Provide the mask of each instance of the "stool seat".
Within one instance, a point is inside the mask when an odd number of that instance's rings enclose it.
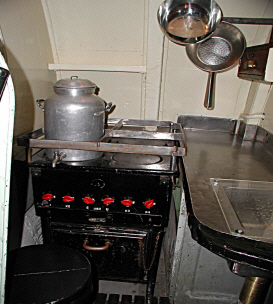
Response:
[[[36,245],[19,248],[8,253],[7,268],[6,291],[6,303],[71,303],[90,304],[94,296],[94,288],[92,280],[92,271],[90,261],[80,252],[71,248],[54,244],[47,244],[45,245]]]

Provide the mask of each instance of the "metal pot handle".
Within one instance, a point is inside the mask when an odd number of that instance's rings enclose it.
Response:
[[[87,243],[88,243],[88,239],[85,239],[83,244],[83,248],[90,251],[103,251],[109,248],[110,244],[110,242],[106,242],[105,245],[106,246],[98,247],[88,246]]]
[[[106,105],[105,109],[99,112],[95,112],[94,115],[97,116],[101,115],[106,112],[109,112],[111,109],[113,105],[112,106],[112,102],[108,103],[106,103]]]
[[[44,105],[41,105],[41,102],[43,102],[44,104],[45,100],[43,99],[39,99],[37,100],[36,101],[36,102],[39,108],[41,108],[44,112]]]
[[[209,76],[208,79],[206,92],[204,102],[204,107],[209,110],[213,110],[215,105],[215,79],[216,73],[214,72],[209,72]]]

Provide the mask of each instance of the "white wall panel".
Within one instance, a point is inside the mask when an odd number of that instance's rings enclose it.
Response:
[[[141,119],[141,111],[142,107],[141,103],[143,91],[142,86],[143,81],[142,78],[142,74],[138,73],[130,73],[108,72],[73,71],[63,71],[58,74],[58,78],[69,78],[75,75],[81,78],[89,79],[93,82],[99,87],[100,91],[98,96],[105,100],[107,102],[112,102],[116,107],[113,113],[109,114],[111,118],[128,118]]]
[[[70,65],[74,66],[74,70],[77,70],[77,65],[85,66],[91,70],[97,66],[103,69],[103,65],[109,70],[109,74],[103,73],[103,79],[106,83],[104,94],[112,97],[114,92],[118,99],[115,115],[121,117],[131,117],[144,119],[157,119],[158,112],[161,72],[163,34],[159,29],[156,16],[161,0],[152,1],[146,0],[119,0],[113,1],[109,0],[101,1],[95,0],[91,1],[83,0],[75,1],[69,0],[42,0],[49,31],[54,57],[54,63],[58,63],[60,71]],[[146,74],[131,73],[111,73],[111,65],[114,70],[127,67],[145,68]],[[116,79],[122,79],[120,83],[116,84]],[[68,75],[61,71],[59,75]],[[84,74],[90,76],[91,71]],[[116,92],[115,87],[120,87]]]
[[[142,65],[145,33],[145,20],[144,16],[145,10],[145,0],[114,0],[91,0],[44,0],[44,6],[49,10],[45,10],[48,24],[51,30],[51,40],[55,45],[57,56],[55,63],[87,64],[108,65]]]
[[[163,0],[149,0],[148,15],[148,19],[147,54],[147,59],[146,63],[147,69],[147,75],[145,83],[145,114],[144,119],[160,119],[159,115],[160,105],[161,79],[162,67],[163,45],[163,35],[159,28],[157,20],[157,11],[162,1]]]
[[[43,113],[35,104],[35,100],[46,97],[55,80],[55,73],[48,71],[47,65],[49,61],[53,60],[47,27],[42,6],[40,1],[34,0],[17,1],[15,0],[4,0],[0,2],[0,24],[4,39],[4,43],[7,54],[7,58],[9,67],[14,83],[16,99],[16,107],[14,132],[15,136],[43,126]]]
[[[268,89],[268,95],[267,102],[264,109],[265,117],[265,119],[261,122],[261,126],[273,134],[273,96],[272,83]]]

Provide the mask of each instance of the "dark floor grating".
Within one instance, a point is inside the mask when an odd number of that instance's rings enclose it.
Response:
[[[108,295],[103,293],[99,293],[94,303],[95,304],[145,304],[145,297],[143,296],[120,295],[118,294],[110,294]],[[158,298],[157,297],[153,297],[151,301],[151,304],[170,304],[170,300],[166,297],[162,297]]]

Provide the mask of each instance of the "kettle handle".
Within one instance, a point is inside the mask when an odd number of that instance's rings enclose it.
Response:
[[[106,103],[106,106],[104,110],[97,112],[94,113],[95,116],[97,116],[101,115],[105,112],[109,112],[111,109],[113,105],[112,106],[112,102],[108,103]]]
[[[39,108],[41,108],[44,112],[44,105],[41,104],[42,101],[44,104],[45,100],[43,99],[39,99],[37,100],[36,101],[36,102]]]

